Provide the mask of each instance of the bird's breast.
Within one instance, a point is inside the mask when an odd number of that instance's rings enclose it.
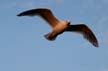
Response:
[[[65,22],[61,22],[59,23],[55,26],[53,30],[57,32],[57,33],[61,33],[62,32],[67,28],[67,24]]]

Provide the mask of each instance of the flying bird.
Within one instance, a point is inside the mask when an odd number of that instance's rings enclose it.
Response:
[[[33,9],[22,12],[16,15],[19,16],[40,16],[42,18],[52,27],[52,31],[45,35],[44,35],[46,39],[50,40],[51,41],[55,40],[57,36],[63,33],[64,32],[77,32],[83,35],[85,39],[87,39],[90,43],[96,47],[98,47],[98,42],[93,32],[92,31],[87,25],[83,24],[69,24],[72,23],[68,20],[62,21],[60,20],[55,16],[54,15],[50,9],[46,8],[35,8],[37,9]]]

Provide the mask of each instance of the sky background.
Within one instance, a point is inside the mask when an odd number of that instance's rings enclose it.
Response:
[[[0,71],[108,71],[108,20],[108,0],[0,0]],[[84,23],[90,27],[92,29],[96,36],[99,42],[99,48],[96,48],[82,37],[83,36],[75,33],[68,32],[64,33],[58,37],[55,41],[49,41],[44,38],[44,35],[51,31],[51,29],[45,21],[38,17],[17,17],[16,14],[20,13],[20,12],[34,8],[38,8],[41,7],[46,7],[51,9],[56,16],[62,20],[70,20],[72,24]]]

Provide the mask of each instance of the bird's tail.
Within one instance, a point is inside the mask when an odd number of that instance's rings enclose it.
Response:
[[[48,40],[52,41],[55,40],[58,34],[53,33],[49,33],[43,36]]]

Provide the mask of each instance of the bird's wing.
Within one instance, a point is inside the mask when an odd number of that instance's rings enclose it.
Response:
[[[88,28],[85,24],[79,24],[75,25],[69,25],[69,27],[65,30],[68,31],[77,32],[82,34],[84,37],[85,38],[90,42],[96,47],[98,47],[98,42],[94,34],[91,30],[92,29]]]
[[[51,10],[46,8],[38,8],[36,9],[28,10],[21,13],[16,16],[33,16],[37,15],[41,17],[46,21],[47,21],[52,28],[56,26],[59,21],[53,14]]]

